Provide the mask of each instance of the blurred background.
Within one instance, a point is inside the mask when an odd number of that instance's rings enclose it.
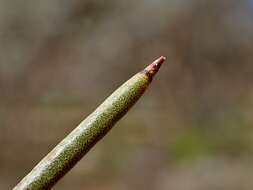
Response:
[[[165,55],[167,60],[145,95],[137,104],[97,146],[93,149],[53,189],[60,190],[75,189],[106,190],[126,189],[193,190],[251,190],[253,186],[253,128],[253,88],[251,88],[253,80],[253,4],[252,0],[128,0],[54,0],[0,1],[0,189],[11,189],[20,180],[65,136],[121,84],[160,55]]]

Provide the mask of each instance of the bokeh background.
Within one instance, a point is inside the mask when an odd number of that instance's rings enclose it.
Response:
[[[253,0],[133,0],[53,0],[0,0],[0,189],[10,189],[30,171],[40,159],[44,156],[83,119],[122,83],[160,55],[167,55],[167,60],[145,95],[105,138],[80,161],[77,166],[56,185],[53,189],[125,190],[129,189],[148,190],[156,189],[163,190],[249,190],[253,189],[253,131],[252,127],[253,121],[252,113],[253,109]]]

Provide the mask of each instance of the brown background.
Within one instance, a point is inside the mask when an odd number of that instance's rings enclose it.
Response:
[[[168,60],[145,95],[123,120],[85,157],[77,165],[54,189],[64,189],[114,190],[118,189],[201,190],[251,190],[253,186],[253,133],[252,129],[253,93],[252,85],[253,79],[253,0],[138,0],[75,0],[71,1],[55,0],[11,0],[0,0],[0,189],[10,189],[51,149],[112,92],[123,82],[160,55],[166,55]]]

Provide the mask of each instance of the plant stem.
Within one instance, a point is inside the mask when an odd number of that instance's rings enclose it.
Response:
[[[138,73],[131,78],[120,87],[110,96],[92,113],[64,139],[45,157],[38,163],[35,167],[13,190],[42,190],[49,189],[61,178],[85,155],[114,125],[136,102],[142,95],[151,82],[153,77],[157,72],[162,64],[165,60],[165,57],[160,57],[142,71]]]

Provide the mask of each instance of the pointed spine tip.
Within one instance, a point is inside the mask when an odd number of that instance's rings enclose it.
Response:
[[[165,56],[162,56],[160,57],[151,64],[153,64],[154,63],[159,65],[160,66],[165,62],[166,58]]]
[[[146,67],[143,71],[152,81],[153,76],[157,73],[163,63],[165,62],[166,58],[167,57],[161,56],[152,63]]]

